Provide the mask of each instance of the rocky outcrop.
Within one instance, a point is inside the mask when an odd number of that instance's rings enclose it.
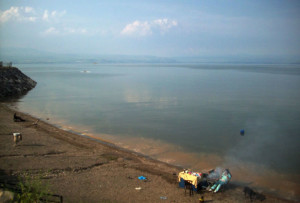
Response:
[[[0,67],[0,100],[12,98],[16,98],[26,94],[28,91],[35,87],[37,83],[33,80],[21,72],[18,68],[14,67]]]

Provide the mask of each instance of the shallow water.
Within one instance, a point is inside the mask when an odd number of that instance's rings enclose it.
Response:
[[[265,184],[271,173],[270,180],[275,179],[280,174],[281,182],[290,181],[281,188],[275,188],[274,192],[284,187],[289,189],[291,197],[299,192],[300,153],[299,149],[300,131],[300,67],[296,65],[223,65],[204,64],[198,65],[183,64],[113,65],[71,64],[21,64],[17,66],[25,73],[38,82],[37,86],[17,104],[19,109],[45,119],[49,117],[51,122],[63,126],[68,129],[77,130],[86,134],[105,137],[120,145],[171,163],[200,169],[220,165],[235,169],[237,181],[243,180],[243,176],[256,174],[256,182],[260,182],[263,187],[268,187],[275,182]],[[245,136],[240,136],[240,129],[245,129]]]

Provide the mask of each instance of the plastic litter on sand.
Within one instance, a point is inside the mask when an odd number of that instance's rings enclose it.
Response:
[[[146,180],[147,178],[143,176],[138,177],[139,180]]]

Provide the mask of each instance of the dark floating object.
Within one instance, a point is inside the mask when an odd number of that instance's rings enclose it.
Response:
[[[240,135],[244,136],[243,135],[245,134],[245,130],[243,129],[240,130]]]

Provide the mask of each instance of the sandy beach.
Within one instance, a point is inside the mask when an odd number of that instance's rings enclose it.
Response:
[[[200,197],[204,196],[205,202],[250,202],[250,199],[245,198],[243,191],[243,187],[233,183],[229,183],[222,191],[216,194],[205,192],[203,194],[185,195],[184,189],[178,187],[177,176],[182,169],[178,167],[143,156],[132,151],[96,141],[92,139],[59,129],[43,121],[38,122],[34,125],[37,119],[21,112],[16,113],[27,121],[23,122],[14,122],[13,119],[14,110],[10,109],[6,104],[0,103],[0,176],[1,180],[13,180],[25,173],[33,177],[42,177],[41,181],[49,186],[53,194],[57,194],[63,196],[65,202],[198,202]],[[292,202],[265,193],[266,199],[264,202]],[[17,132],[22,133],[23,137],[22,141],[15,146],[13,140],[12,133]],[[147,181],[137,179],[141,176],[147,177]]]

